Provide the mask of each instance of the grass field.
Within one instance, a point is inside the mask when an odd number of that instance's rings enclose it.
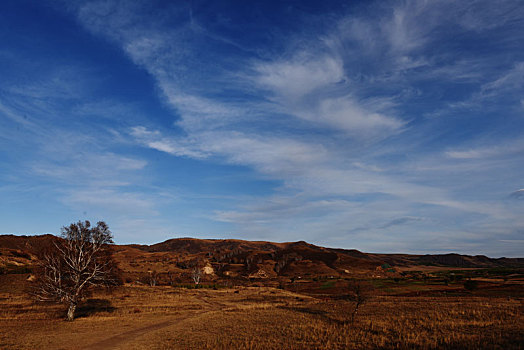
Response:
[[[95,293],[78,311],[78,318],[73,322],[64,322],[64,306],[49,304],[35,304],[24,293],[24,274],[0,281],[4,284],[0,289],[0,349],[232,349],[236,348],[259,349],[373,349],[410,348],[521,349],[524,343],[524,305],[521,297],[477,292],[459,295],[440,295],[400,296],[375,293],[360,307],[353,323],[350,318],[355,303],[342,299],[314,296],[268,287],[247,287],[208,289],[192,289],[163,286],[154,287],[133,285],[119,287],[110,293],[104,292]],[[403,285],[397,288],[410,289]]]

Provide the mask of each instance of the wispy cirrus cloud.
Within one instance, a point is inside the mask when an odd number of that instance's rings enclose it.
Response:
[[[446,151],[445,153],[447,157],[457,159],[475,159],[498,158],[504,158],[510,156],[518,156],[524,152],[524,142],[520,140],[511,140],[507,141],[502,144],[497,144],[490,147],[485,146],[481,146],[474,148],[459,150],[454,150]]]
[[[190,59],[200,63],[207,58],[199,56],[203,47],[211,41],[208,30],[201,26],[199,31],[193,31],[192,26],[198,18],[184,18],[184,10],[171,12],[182,19],[178,25],[165,27],[159,19],[165,16],[149,12],[146,19],[137,15],[135,5],[122,9],[115,5],[93,3],[81,7],[78,12],[80,22],[90,30],[114,40],[134,62],[145,69],[154,77],[164,99],[176,113],[174,124],[182,132],[134,126],[130,134],[144,146],[174,155],[199,159],[222,159],[227,163],[248,166],[271,178],[282,181],[283,189],[292,193],[261,199],[261,207],[246,203],[243,210],[216,211],[215,219],[242,225],[250,221],[272,230],[271,220],[291,210],[288,228],[292,220],[307,221],[304,216],[291,208],[318,208],[319,198],[336,195],[344,196],[350,205],[318,216],[318,220],[331,220],[339,224],[345,220],[355,220],[355,205],[373,210],[377,201],[394,198],[397,205],[381,213],[381,230],[392,230],[399,226],[416,223],[426,227],[428,222],[404,219],[420,217],[411,214],[417,205],[424,205],[426,216],[438,223],[453,210],[459,210],[466,216],[488,215],[495,220],[502,219],[502,208],[484,203],[478,194],[467,200],[456,198],[447,183],[425,181],[424,159],[428,153],[413,151],[415,159],[406,162],[400,153],[409,148],[410,138],[416,143],[421,143],[415,124],[423,122],[413,110],[408,112],[407,104],[433,97],[434,88],[426,88],[427,83],[438,79],[440,90],[462,81],[474,87],[468,91],[479,91],[486,98],[518,81],[519,64],[497,76],[489,57],[483,60],[474,55],[455,58],[452,27],[465,33],[495,31],[500,27],[467,6],[440,1],[431,3],[408,1],[392,6],[377,6],[371,16],[345,16],[316,36],[299,39],[306,44],[296,52],[295,38],[290,39],[290,50],[275,57],[254,58],[238,55],[234,69],[220,59],[205,68],[211,80],[202,85],[202,74]],[[476,159],[496,156],[503,149],[452,149],[444,153],[450,159]],[[511,24],[511,18],[496,10],[500,21]],[[399,159],[398,163],[382,162],[384,155]],[[480,69],[489,70],[490,82],[480,73]],[[486,21],[494,24],[482,29],[479,24]],[[101,12],[115,20],[102,21]],[[219,40],[220,45],[229,45],[232,41]],[[437,52],[431,48],[436,45],[445,50]],[[275,202],[280,203],[277,210],[270,209]],[[502,5],[510,9],[514,4],[509,2]],[[436,149],[432,158],[443,152]],[[477,6],[489,6],[482,1]],[[364,220],[376,220],[368,215]]]
[[[516,199],[524,199],[524,189],[520,189],[515,191],[510,194],[510,197]]]
[[[181,138],[180,139],[171,137],[171,138],[162,136],[158,130],[152,131],[142,126],[136,126],[131,128],[130,134],[141,143],[150,148],[177,156],[184,156],[196,158],[202,158],[206,156],[203,152],[199,151],[197,147],[191,145],[191,144],[188,140]]]
[[[136,193],[119,191],[111,189],[90,188],[83,190],[75,191],[64,197],[64,201],[78,207],[81,210],[85,210],[86,207],[94,208],[95,213],[90,213],[103,218],[104,213],[115,210],[115,208],[132,216],[136,215],[155,214],[153,200],[142,195]]]
[[[296,239],[376,250],[421,251],[430,243],[434,249],[477,249],[487,241],[503,250],[503,240],[511,241],[522,224],[517,201],[507,201],[507,194],[522,186],[522,131],[522,79],[523,9],[516,1],[462,3],[446,1],[371,2],[348,5],[335,14],[322,5],[314,11],[274,2],[268,5],[271,11],[256,6],[226,6],[222,3],[165,4],[162,8],[148,1],[105,1],[67,2],[65,16],[74,16],[81,30],[103,50],[111,48],[101,61],[111,65],[109,71],[51,68],[32,86],[20,82],[0,91],[0,113],[6,117],[1,125],[24,128],[24,135],[31,135],[38,157],[28,157],[25,169],[45,181],[67,184],[60,197],[68,207],[113,212],[121,227],[137,231],[124,222],[124,212],[131,212],[137,227],[179,228],[161,207],[165,205],[172,212],[184,211],[179,220],[194,217],[195,232],[204,219],[212,232],[239,232],[250,238]],[[154,183],[176,192],[178,183],[185,183],[186,202],[175,206],[178,197],[161,202],[162,192]],[[104,90],[104,83],[124,79],[136,70],[138,79]],[[210,175],[220,179],[223,189],[204,184]],[[130,71],[113,74],[113,69],[127,65]],[[129,92],[127,100],[115,94],[120,91]],[[17,137],[2,135],[6,143]],[[199,204],[186,198],[201,198]],[[147,86],[146,93],[137,86]]]
[[[324,57],[310,57],[312,54],[304,53],[300,53],[288,60],[272,62],[260,62],[254,65],[254,69],[256,73],[255,82],[260,86],[267,89],[272,92],[275,99],[293,102],[301,99],[315,92],[319,89],[329,87],[341,82],[345,79],[343,61],[334,57],[327,55]]]
[[[115,102],[111,97],[106,97],[102,103],[94,92],[102,80],[92,75],[96,70],[73,64],[64,67],[59,65],[36,71],[28,78],[21,75],[14,84],[0,85],[0,127],[2,131],[0,139],[1,181],[9,185],[2,188],[3,205],[10,203],[14,219],[30,210],[33,214],[34,232],[54,232],[68,220],[75,220],[88,216],[93,219],[111,220],[117,227],[125,218],[126,214],[155,217],[159,191],[153,188],[141,174],[149,162],[143,158],[122,150],[123,140],[115,138],[114,128],[119,128],[124,115],[130,120],[130,111],[122,101]],[[135,187],[138,182],[156,195],[145,195]],[[12,224],[13,232],[29,233]],[[109,121],[102,125],[94,122],[102,118]],[[10,60],[20,60],[17,53]],[[16,162],[10,161],[10,157],[16,157]]]

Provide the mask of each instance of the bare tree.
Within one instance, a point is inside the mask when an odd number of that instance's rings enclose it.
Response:
[[[192,273],[192,278],[196,286],[197,285],[198,285],[200,281],[201,275],[201,271],[198,267],[194,267]]]
[[[349,299],[353,302],[353,306],[350,312],[350,323],[353,323],[360,307],[370,299],[372,290],[371,286],[361,281],[355,280],[349,283]]]
[[[151,287],[152,287],[156,286],[157,282],[157,280],[158,274],[156,270],[149,270],[149,283]]]
[[[179,278],[176,273],[172,271],[168,271],[167,273],[167,277],[169,281],[169,285],[173,287],[174,286],[179,282],[180,282]]]
[[[169,283],[170,286],[174,286],[174,276],[172,271],[168,271],[167,274],[167,276]]]
[[[103,285],[108,286],[116,283],[116,269],[108,246],[113,243],[111,232],[106,223],[101,221],[93,228],[88,220],[84,222],[79,221],[61,229],[61,239],[56,240],[51,248],[43,255],[37,273],[34,294],[38,300],[50,300],[64,303],[68,305],[67,320],[72,321],[78,304],[85,296],[90,287]]]

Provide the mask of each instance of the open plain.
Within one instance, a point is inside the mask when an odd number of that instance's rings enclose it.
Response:
[[[477,267],[444,266],[445,260],[440,256],[441,264],[432,263],[425,265],[401,264],[414,260],[414,256],[374,256],[354,251],[333,250],[303,243],[275,244],[269,242],[177,240],[154,246],[114,246],[114,255],[122,274],[122,284],[111,289],[97,289],[78,307],[75,321],[64,321],[65,305],[35,302],[28,294],[37,247],[45,245],[46,236],[16,238],[4,235],[1,251],[3,272],[0,276],[0,349],[175,349],[389,349],[393,348],[456,349],[520,349],[524,343],[524,289],[522,269],[516,260],[503,262],[515,267],[493,267],[500,262],[458,255],[463,264],[485,264]],[[205,272],[197,285],[191,280],[192,261]],[[473,287],[466,288],[466,281],[474,281]],[[390,265],[397,260],[398,266]]]

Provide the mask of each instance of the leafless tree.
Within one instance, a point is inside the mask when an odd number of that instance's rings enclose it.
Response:
[[[169,285],[174,287],[175,281],[174,275],[172,271],[168,271],[167,273],[167,277],[169,281]]]
[[[349,298],[353,303],[352,309],[350,311],[350,322],[353,323],[360,307],[366,302],[370,299],[372,292],[372,288],[370,285],[366,284],[362,281],[355,280],[349,283]]]
[[[198,267],[194,267],[192,273],[192,278],[196,286],[197,285],[198,285],[200,281],[201,275],[201,271]]]
[[[156,270],[150,270],[149,273],[149,283],[151,287],[152,287],[156,286],[157,282],[157,280],[158,274]]]
[[[67,320],[72,321],[77,306],[91,287],[104,285],[108,286],[116,283],[116,269],[108,246],[113,243],[111,232],[106,223],[101,221],[93,228],[88,220],[84,222],[79,221],[61,229],[61,239],[57,239],[49,250],[43,254],[36,276],[35,286],[33,293],[37,300],[50,300],[64,303],[68,305]]]

